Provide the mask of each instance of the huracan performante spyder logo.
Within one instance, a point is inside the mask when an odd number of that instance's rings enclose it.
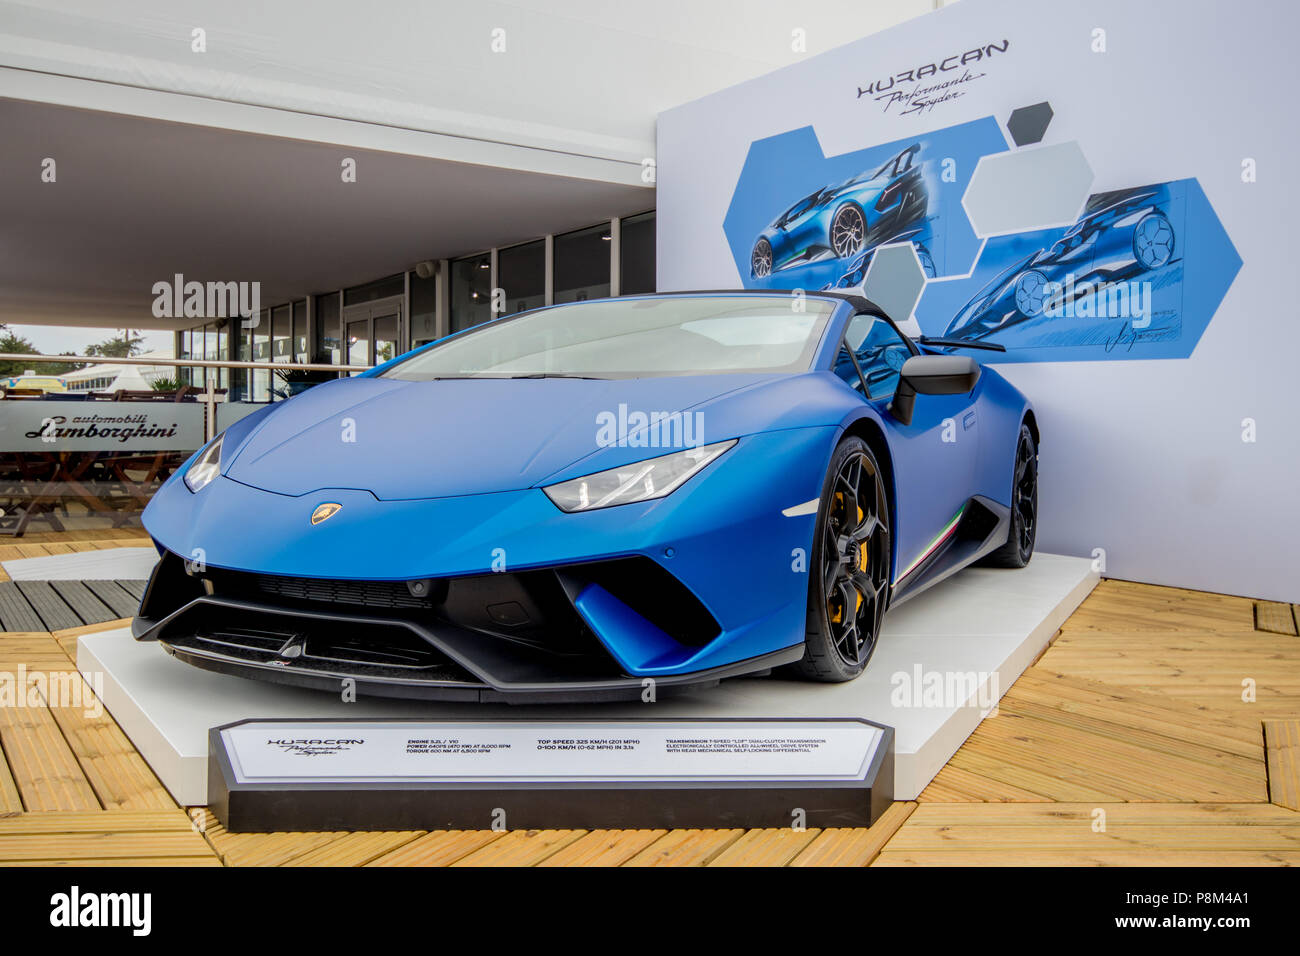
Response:
[[[991,43],[946,57],[941,60],[905,70],[881,80],[877,80],[857,89],[857,98],[870,96],[881,105],[883,112],[888,112],[892,106],[900,105],[900,115],[925,113],[942,103],[958,98],[966,92],[962,87],[987,75],[968,68],[998,54],[1008,52],[1010,40],[1004,39],[999,43]]]
[[[327,520],[337,513],[342,507],[341,503],[329,502],[320,504],[316,507],[311,516],[311,525],[317,525]]]

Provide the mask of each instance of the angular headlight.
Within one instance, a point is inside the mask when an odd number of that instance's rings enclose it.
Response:
[[[553,502],[565,512],[585,511],[665,497],[735,444],[736,439],[688,449],[660,457],[638,462],[563,482],[543,489]]]
[[[191,491],[196,493],[206,486],[220,474],[221,455],[223,436],[217,436],[202,452],[184,474],[184,482]]]

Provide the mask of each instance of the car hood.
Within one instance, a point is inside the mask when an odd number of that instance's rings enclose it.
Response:
[[[683,412],[777,375],[726,374],[614,380],[542,379],[472,379],[413,382],[367,377],[341,380],[317,386],[273,408],[235,449],[223,448],[224,472],[229,478],[266,491],[295,496],[330,488],[367,490],[382,500],[442,497],[516,490],[532,487],[583,458],[594,456],[591,471],[610,466],[598,453],[608,450],[623,458],[650,457],[658,452],[644,447],[609,447],[610,427],[636,420],[632,413]]]

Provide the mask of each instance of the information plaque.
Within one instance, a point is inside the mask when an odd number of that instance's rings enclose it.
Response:
[[[890,803],[893,789],[893,729],[858,719],[645,719],[605,720],[247,720],[213,729],[210,739],[209,805],[229,832],[328,830],[771,827],[869,826]]]

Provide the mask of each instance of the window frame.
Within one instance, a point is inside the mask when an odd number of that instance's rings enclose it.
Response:
[[[912,338],[902,331],[892,319],[881,310],[873,311],[869,309],[855,308],[846,318],[839,339],[838,346],[832,351],[830,371],[835,374],[834,369],[836,358],[842,350],[847,352],[858,375],[865,401],[881,401],[884,397],[878,398],[872,396],[865,375],[853,349],[847,346],[847,332],[853,321],[860,316],[867,316],[884,321],[900,338],[908,348],[910,357],[919,356],[921,352]]]

